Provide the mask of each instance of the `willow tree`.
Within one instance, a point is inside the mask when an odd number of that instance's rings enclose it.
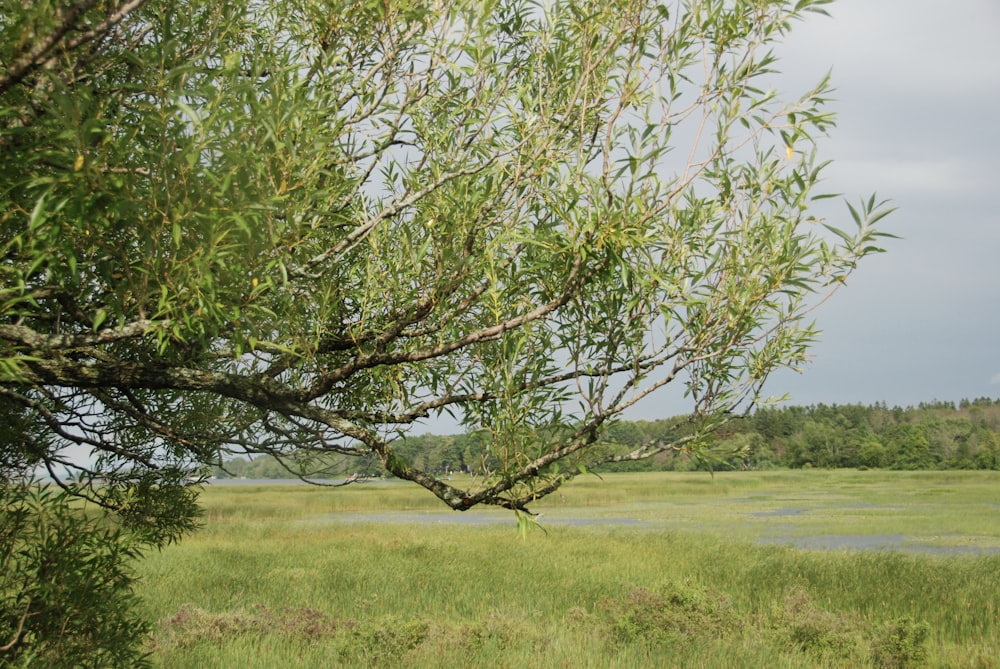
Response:
[[[4,0],[0,26],[0,398],[4,425],[19,436],[2,450],[5,472],[42,469],[93,499],[137,523],[181,530],[191,511],[188,475],[233,453],[273,454],[306,477],[333,457],[373,459],[394,476],[416,482],[459,511],[484,503],[518,510],[596,462],[640,458],[696,445],[719,421],[753,407],[772,371],[801,365],[815,333],[808,313],[877,247],[875,223],[887,211],[871,199],[846,209],[843,226],[829,226],[812,211],[822,168],[814,141],[833,126],[825,80],[799,98],[780,99],[773,46],[807,12],[820,12],[828,0],[554,0],[550,1],[316,0],[208,2],[197,0],[53,0],[28,4]],[[442,415],[488,435],[482,467],[468,490],[414,466],[395,452],[409,428]],[[621,452],[601,442],[602,429],[641,399],[672,382],[685,385],[693,427],[677,440]]]

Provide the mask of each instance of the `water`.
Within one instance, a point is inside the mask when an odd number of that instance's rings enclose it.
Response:
[[[762,545],[785,545],[804,550],[839,551],[889,551],[950,556],[955,555],[983,555],[1000,554],[1000,546],[944,545],[922,542],[902,534],[828,534],[796,535],[762,537],[755,540]],[[463,512],[448,511],[438,512],[413,511],[373,512],[366,513],[352,512],[326,514],[309,519],[308,523],[393,523],[416,524],[449,524],[479,526],[490,525],[514,525],[514,518],[511,512],[500,509],[483,509]],[[544,526],[586,526],[631,527],[654,531],[668,528],[664,523],[625,516],[594,517],[574,514],[571,510],[564,509],[556,516],[541,514],[538,521]],[[772,511],[747,514],[756,517],[775,517],[800,515],[810,509],[789,507]]]
[[[803,550],[836,551],[890,551],[951,556],[956,555],[1000,555],[1000,545],[975,545],[976,538],[959,535],[935,538],[958,539],[945,544],[924,541],[902,534],[800,534],[793,522],[788,524],[788,533],[758,538],[757,543],[768,545],[784,545]],[[514,526],[515,521],[512,513],[502,509],[485,507],[463,512],[449,511],[406,511],[329,513],[309,519],[307,523],[365,523],[450,524],[475,526],[492,525]],[[542,526],[582,526],[631,527],[652,531],[670,529],[670,523],[666,519],[678,520],[678,508],[668,503],[655,502],[643,505],[642,519],[626,515],[608,516],[594,516],[587,511],[562,508],[538,516]],[[796,506],[739,514],[748,518],[762,519],[793,518],[816,512],[830,511],[828,507]],[[209,482],[212,486],[293,485],[307,485],[298,479],[217,479]],[[882,505],[867,503],[853,503],[837,507],[844,509],[886,509]],[[390,483],[384,479],[369,479],[354,484],[368,485]],[[330,485],[345,484],[345,480],[325,480],[316,483]],[[654,512],[650,521],[649,506],[663,506],[659,512]],[[761,498],[734,501],[760,502]],[[808,501],[797,497],[796,502]]]

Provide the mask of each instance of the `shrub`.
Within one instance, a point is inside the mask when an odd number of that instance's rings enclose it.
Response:
[[[133,667],[148,666],[140,644],[149,626],[136,612],[137,598],[133,592],[134,578],[131,567],[143,544],[132,535],[113,525],[106,514],[86,514],[66,491],[27,483],[0,484],[0,666]]]
[[[418,620],[399,621],[394,619],[387,618],[354,628],[353,632],[358,646],[349,650],[351,655],[362,657],[371,664],[389,663],[398,666],[399,658],[422,644],[429,634],[430,626],[426,621]]]
[[[856,651],[859,638],[858,630],[861,625],[848,614],[836,614],[825,610],[816,605],[809,594],[803,589],[797,588],[784,597],[782,605],[775,618],[778,625],[778,633],[786,638],[790,644],[808,653],[821,656],[829,654],[842,659],[848,658]]]
[[[315,609],[304,607],[299,608],[287,607],[274,611],[259,603],[248,612],[243,610],[217,613],[209,612],[190,604],[185,604],[164,624],[165,634],[157,640],[157,647],[162,649],[174,646],[192,645],[206,641],[221,643],[238,636],[247,635],[259,636],[270,634],[292,637],[305,642],[314,642],[333,637],[342,630],[351,630],[357,625],[354,621],[340,622],[332,619],[326,614]]]
[[[693,586],[670,583],[653,590],[639,587],[632,590],[621,600],[605,600],[602,607],[605,615],[609,618],[611,635],[614,642],[625,644],[634,643],[657,645],[676,642],[688,637],[718,637],[732,627],[734,619],[727,598],[716,592]]]
[[[925,622],[917,622],[907,618],[901,618],[886,625],[872,642],[872,659],[875,666],[885,669],[910,669],[924,665],[927,657],[927,650],[925,644],[931,627]]]

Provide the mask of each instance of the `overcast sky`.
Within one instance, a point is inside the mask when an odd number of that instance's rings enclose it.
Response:
[[[983,396],[1000,397],[1000,210],[997,199],[1000,182],[1000,39],[1000,3],[995,0],[959,0],[946,4],[929,0],[839,0],[830,6],[831,19],[816,15],[798,26],[782,48],[784,80],[795,91],[831,68],[839,123],[823,146],[825,156],[834,161],[827,174],[829,191],[889,198],[899,210],[885,221],[885,229],[904,238],[886,241],[887,253],[867,260],[842,291],[816,313],[823,334],[811,365],[802,374],[782,373],[768,387],[774,395],[790,391],[793,404],[875,402],[904,406],[935,399],[952,401]],[[827,215],[846,215],[839,207]]]
[[[883,223],[883,229],[903,238],[884,242],[888,253],[868,258],[835,296],[814,313],[823,338],[812,348],[813,360],[803,373],[783,372],[771,378],[766,391],[775,396],[791,394],[787,405],[870,403],[906,406],[934,400],[957,402],[963,398],[1000,396],[1000,135],[1000,0],[956,0],[946,5],[936,0],[837,0],[827,8],[831,16],[814,15],[796,25],[780,49],[779,85],[789,100],[811,88],[827,71],[831,71],[838,125],[821,145],[821,157],[832,160],[822,192],[841,192],[855,202],[874,193],[898,207]],[[653,419],[686,413],[692,409],[677,386],[647,399],[625,416],[631,419]],[[822,210],[834,225],[851,226],[845,204]]]
[[[813,15],[795,27],[780,49],[778,86],[788,100],[800,95],[830,70],[835,91],[830,108],[837,113],[838,123],[821,145],[821,158],[832,160],[822,192],[844,193],[853,203],[874,193],[898,208],[881,227],[903,239],[884,241],[887,253],[866,259],[841,291],[814,313],[823,338],[812,349],[813,359],[801,374],[787,371],[774,375],[765,390],[771,396],[791,395],[786,405],[873,403],[908,406],[934,400],[957,402],[963,398],[1000,397],[1000,165],[1000,2],[996,0],[959,0],[946,4],[929,0],[837,0],[827,8],[831,16]],[[691,411],[675,387],[636,406],[627,418],[653,419]],[[852,225],[845,204],[827,200],[821,213],[840,227]]]

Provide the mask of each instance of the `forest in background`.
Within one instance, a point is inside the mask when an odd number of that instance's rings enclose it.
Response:
[[[1000,399],[980,398],[956,403],[936,401],[905,408],[861,404],[797,406],[759,409],[750,416],[733,419],[713,434],[704,451],[697,458],[684,451],[668,453],[646,460],[605,464],[597,471],[689,471],[698,469],[875,468],[902,470],[935,469],[1000,469]],[[444,473],[468,473],[490,468],[486,457],[487,431],[467,434],[409,436],[397,444],[397,453],[422,470]],[[673,417],[654,421],[619,421],[603,432],[607,447],[624,446],[634,449],[654,441],[670,442],[689,430],[687,417]],[[233,458],[212,473],[217,478],[291,478],[296,475],[288,466],[269,456],[252,459]],[[381,475],[377,461],[358,469],[358,460],[318,462],[314,458],[307,467],[325,478]]]

